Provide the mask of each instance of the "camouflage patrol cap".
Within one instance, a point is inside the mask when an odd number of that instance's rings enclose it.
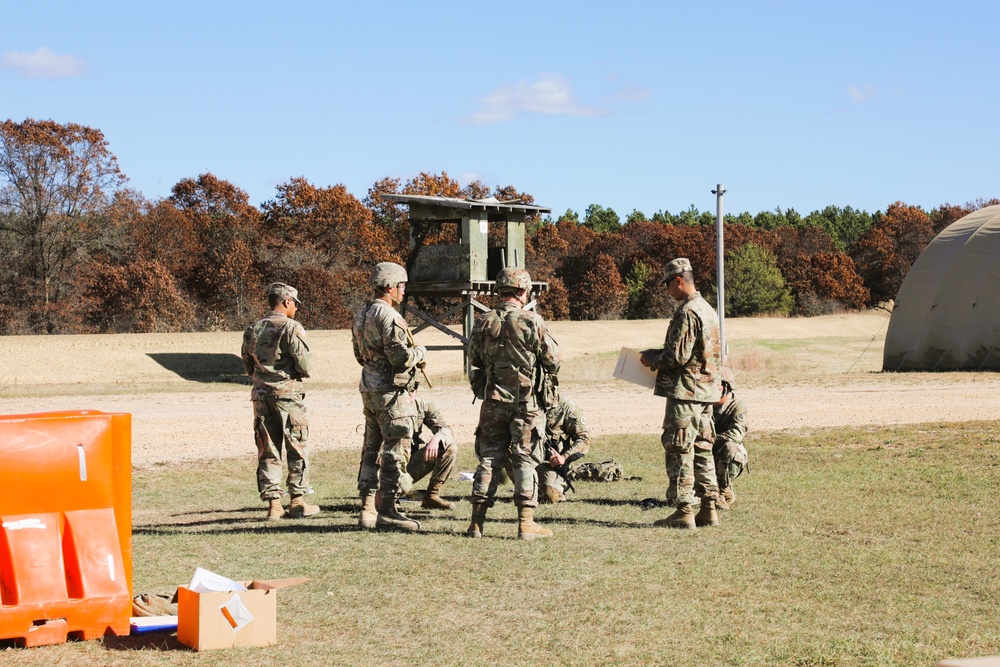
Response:
[[[531,279],[530,275],[525,269],[514,267],[508,267],[501,270],[498,275],[496,281],[496,287],[499,292],[506,289],[523,290],[531,290]]]
[[[664,276],[662,282],[666,282],[676,276],[693,270],[690,262],[687,258],[681,257],[669,262],[664,269]]]
[[[389,287],[408,280],[406,270],[398,264],[391,262],[382,262],[377,264],[372,268],[369,279],[369,285],[372,287]]]
[[[282,283],[273,283],[269,285],[266,294],[268,296],[277,295],[283,298],[290,298],[297,304],[302,304],[298,298],[298,293],[297,289],[286,284]]]
[[[721,367],[720,372],[720,380],[729,384],[731,388],[734,387],[734,379],[735,377],[733,371],[728,367]]]

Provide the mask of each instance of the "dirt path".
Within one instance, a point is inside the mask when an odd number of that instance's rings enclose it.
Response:
[[[138,467],[174,461],[235,456],[254,457],[248,387],[218,382],[239,380],[239,333],[37,337],[0,337],[0,357],[16,362],[0,372],[2,414],[16,414],[51,410],[88,409],[133,414],[133,461]],[[803,319],[727,320],[731,363],[737,370],[738,394],[751,408],[752,432],[791,428],[1000,419],[1000,375],[993,373],[879,374],[886,315],[873,313]],[[609,378],[620,346],[649,347],[661,342],[667,324],[663,321],[554,323],[552,328],[564,352],[563,390],[583,408],[595,436],[659,431],[664,403],[646,389]],[[348,331],[311,332],[317,369],[307,393],[313,448],[358,447],[362,405],[356,389],[358,370],[351,351]],[[460,376],[460,352],[431,352],[430,359],[435,388],[427,391],[452,423],[460,444],[471,444],[478,410]],[[434,345],[448,342],[444,335],[420,333],[421,343]]]

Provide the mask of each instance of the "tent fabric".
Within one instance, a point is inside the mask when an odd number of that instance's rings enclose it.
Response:
[[[936,236],[914,263],[900,287],[887,331],[883,357],[883,371],[911,371],[1000,370],[1000,204],[980,209],[954,222]]]

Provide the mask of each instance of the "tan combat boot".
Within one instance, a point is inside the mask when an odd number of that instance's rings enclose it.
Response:
[[[530,507],[518,507],[518,513],[519,517],[518,538],[526,540],[540,538],[547,538],[553,535],[552,531],[544,528],[534,522],[533,517],[534,508]]]
[[[280,498],[276,498],[269,501],[269,506],[266,518],[269,520],[279,520],[286,514]]]
[[[487,503],[473,503],[472,517],[471,522],[466,534],[471,538],[483,538],[485,519],[488,508]]]
[[[306,517],[316,515],[321,511],[319,505],[311,505],[306,503],[301,495],[292,495],[288,513],[292,517]]]
[[[420,528],[420,522],[409,518],[397,510],[395,498],[391,495],[387,495],[383,493],[379,493],[379,497],[378,512],[376,522],[376,530],[399,530],[407,532],[417,532]]]
[[[566,499],[563,493],[555,487],[551,486],[545,486],[543,494],[540,496],[539,501],[546,504],[553,504],[565,501]]]
[[[362,504],[358,524],[359,528],[366,530],[370,530],[374,529],[376,525],[377,515],[375,500],[376,492],[369,492],[361,495]]]
[[[716,500],[716,510],[730,510],[736,499],[731,486],[719,490],[719,496]]]
[[[690,505],[677,506],[676,512],[664,519],[658,520],[654,522],[654,526],[684,529],[696,529],[696,524],[694,514]]]
[[[715,526],[719,525],[719,519],[716,510],[716,503],[715,499],[702,497],[700,509],[694,518],[696,526],[702,527],[707,526]]]
[[[428,487],[421,504],[422,508],[432,509],[449,510],[453,508],[453,503],[447,501],[440,497],[439,493],[444,482],[432,482]]]

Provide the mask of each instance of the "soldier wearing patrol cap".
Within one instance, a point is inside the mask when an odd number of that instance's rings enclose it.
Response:
[[[358,487],[362,505],[359,518],[359,527],[419,531],[420,523],[399,512],[395,502],[403,492],[402,484],[406,478],[418,409],[415,394],[417,387],[417,371],[426,356],[426,347],[415,345],[404,317],[395,309],[403,302],[407,277],[405,269],[397,263],[384,262],[374,265],[368,281],[372,289],[372,298],[364,304],[352,321],[352,343],[356,359],[363,368],[359,389],[362,395],[365,433],[358,479]],[[380,498],[376,504],[376,489]]]
[[[677,258],[669,262],[665,267],[664,272],[664,276],[661,283],[666,283],[672,280],[674,277],[683,275],[685,273],[689,273],[693,274],[693,270],[689,260],[683,257]]]
[[[654,395],[667,397],[661,442],[665,452],[665,460],[670,486],[667,493],[668,501],[675,501],[677,509],[671,516],[653,523],[674,528],[692,528],[703,525],[718,525],[718,517],[715,505],[718,491],[713,454],[713,405],[721,397],[719,320],[715,311],[701,296],[695,287],[691,262],[686,258],[676,258],[666,265],[663,278],[671,297],[681,303],[670,321],[663,348],[643,351],[641,360],[644,365],[657,371]],[[696,481],[704,490],[700,510],[694,514],[694,488]]]
[[[558,374],[560,359],[558,346],[548,332],[546,324],[537,313],[524,309],[530,295],[531,277],[523,268],[507,267],[497,275],[496,289],[502,301],[501,306],[477,318],[469,343],[470,381],[477,396],[483,400],[476,436],[475,450],[480,461],[474,476],[471,500],[473,507],[471,524],[467,532],[468,537],[482,537],[486,513],[493,505],[501,473],[508,463],[513,473],[514,497],[519,519],[518,538],[526,539],[551,537],[552,532],[536,524],[533,519],[538,500],[538,483],[537,466],[545,459],[544,442],[545,414],[536,396],[535,387],[540,373]]]
[[[254,414],[254,431],[258,454],[257,479],[261,499],[269,503],[267,518],[274,521],[287,514],[281,502],[281,481],[283,450],[288,466],[287,485],[291,500],[287,513],[291,516],[313,516],[321,510],[318,506],[305,503],[303,496],[310,491],[308,480],[308,448],[309,422],[304,400],[302,380],[310,376],[311,354],[302,325],[293,319],[300,304],[296,288],[283,283],[271,283],[266,292],[271,312],[245,330],[241,355],[246,373],[253,379],[252,399]]]

